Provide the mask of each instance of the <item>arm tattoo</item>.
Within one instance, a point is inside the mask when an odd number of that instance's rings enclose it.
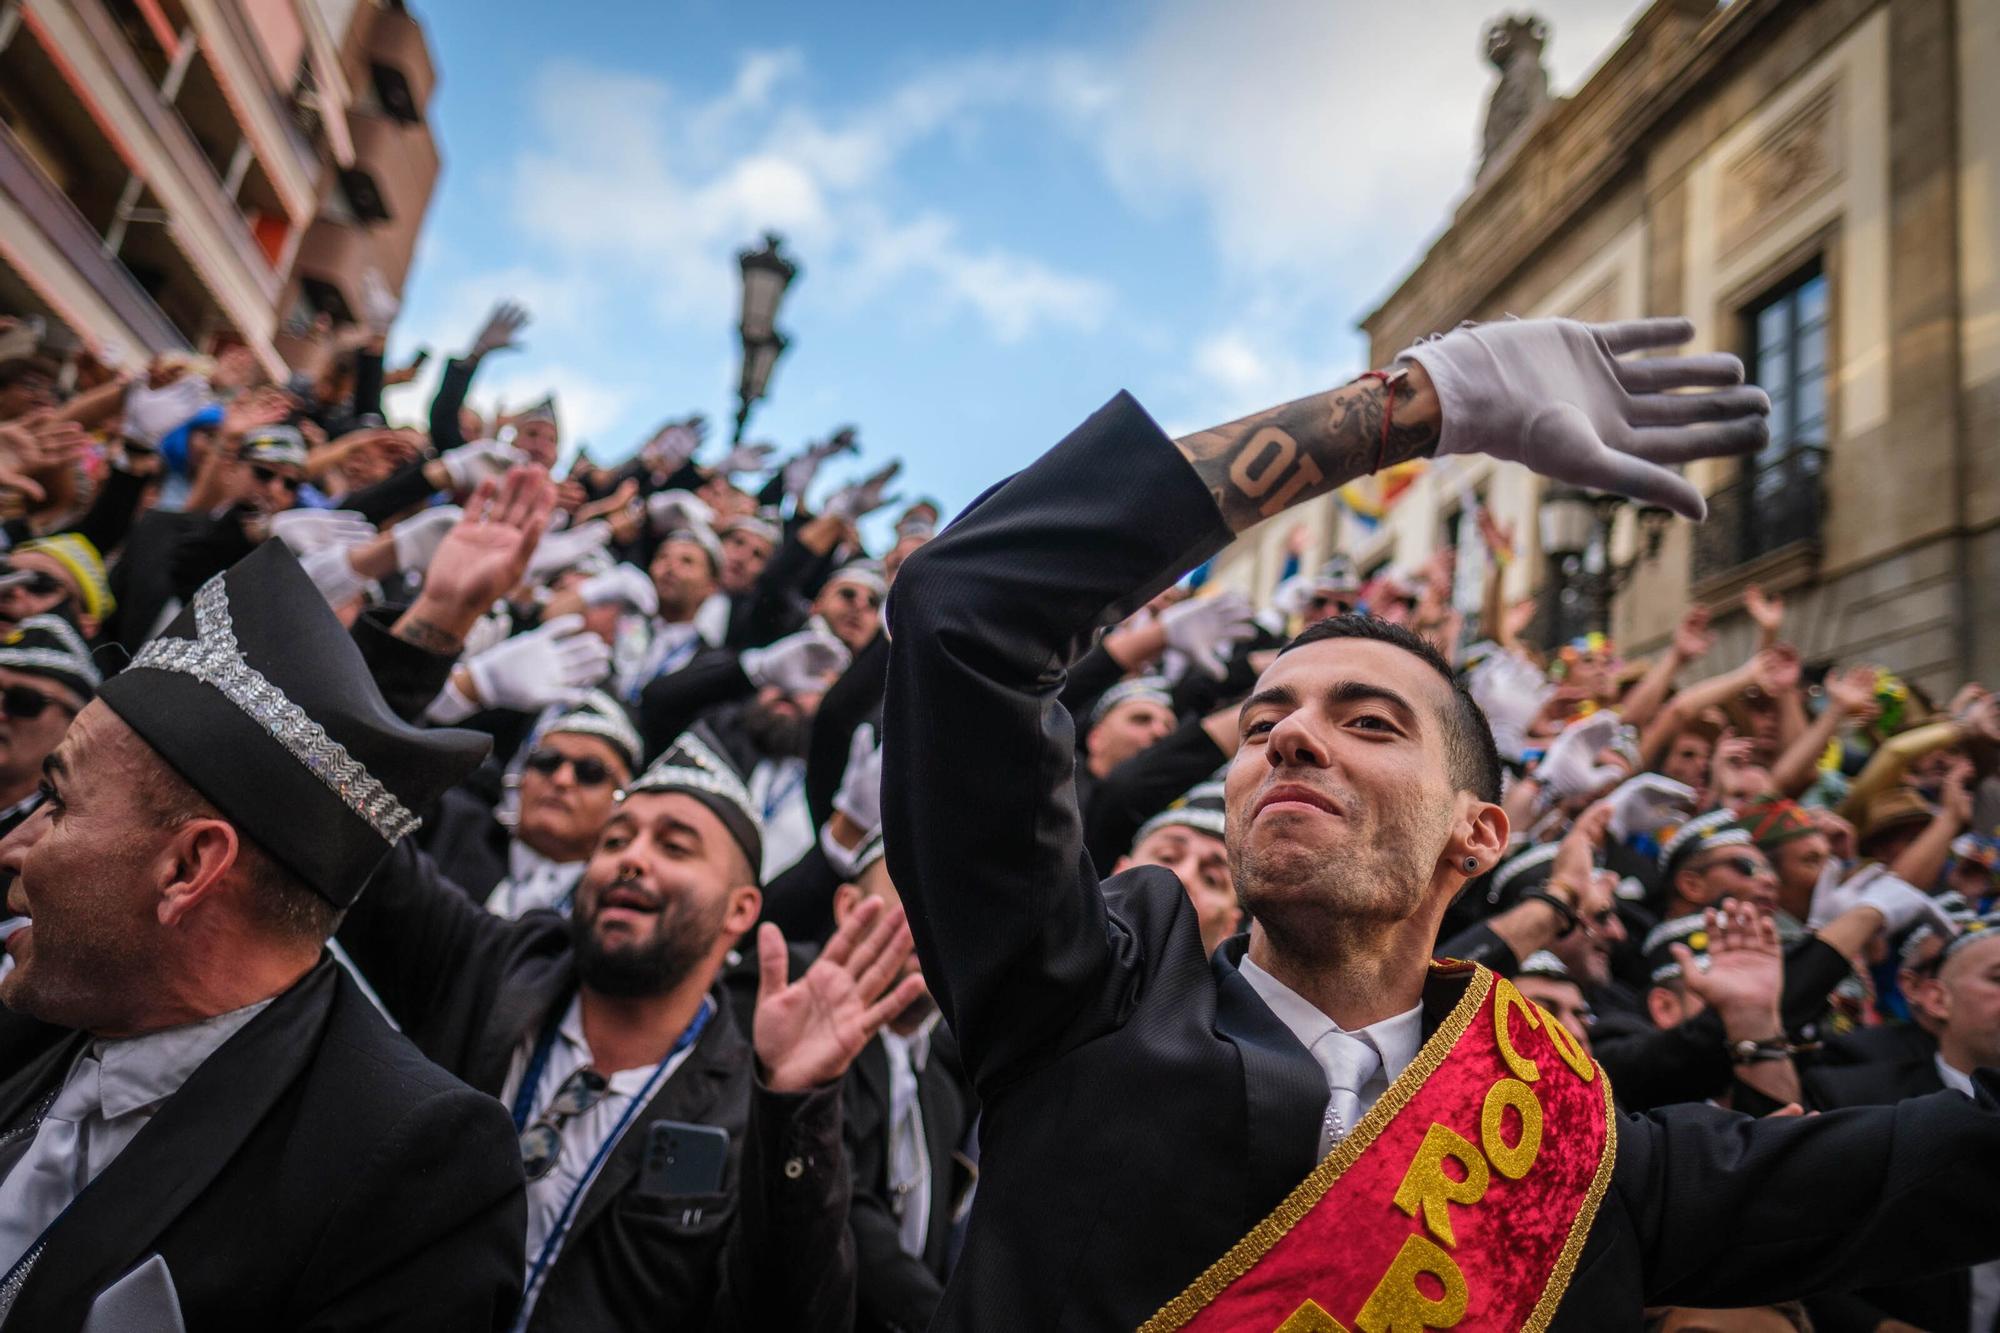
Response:
[[[464,645],[461,637],[431,623],[411,612],[401,617],[391,631],[394,636],[424,651],[440,656],[458,656]]]
[[[1211,493],[1222,516],[1233,531],[1241,532],[1288,508],[1332,490],[1372,470],[1382,442],[1383,414],[1389,391],[1395,394],[1384,465],[1428,455],[1438,442],[1435,398],[1426,393],[1430,410],[1420,410],[1417,389],[1406,379],[1387,391],[1379,381],[1363,380],[1179,439],[1176,445]]]

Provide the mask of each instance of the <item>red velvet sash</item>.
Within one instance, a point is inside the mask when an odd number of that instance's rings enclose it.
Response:
[[[1607,1078],[1558,1022],[1484,967],[1474,967],[1462,1001],[1359,1124],[1263,1222],[1143,1326],[1142,1333],[1182,1329],[1301,1333],[1422,1333],[1429,1329],[1540,1333],[1555,1313],[1609,1180],[1615,1155],[1615,1112]],[[1462,973],[1467,964],[1437,964]]]

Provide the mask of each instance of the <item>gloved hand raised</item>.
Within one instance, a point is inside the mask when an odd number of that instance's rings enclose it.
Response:
[[[590,576],[574,587],[586,606],[602,606],[617,603],[649,617],[658,613],[657,589],[645,572],[628,563],[620,563],[609,570]]]
[[[443,505],[427,509],[399,523],[391,530],[397,566],[404,574],[423,571],[427,567],[445,538],[462,517],[463,509],[454,505]]]
[[[1166,609],[1159,618],[1169,646],[1187,656],[1192,666],[1213,679],[1225,677],[1230,647],[1255,636],[1257,632],[1251,605],[1239,592],[1227,591],[1211,597],[1191,598]]]
[[[1399,359],[1416,362],[1428,375],[1437,395],[1442,423],[1436,456],[1477,453],[1521,463],[1538,473],[1588,488],[1622,494],[1700,520],[1707,512],[1701,492],[1671,468],[1703,458],[1753,453],[1769,440],[1769,399],[1761,389],[1743,385],[1742,363],[1727,353],[1621,359],[1622,354],[1676,346],[1694,337],[1692,323],[1679,317],[1594,324],[1565,319],[1508,320],[1468,325],[1406,349]]]
[[[376,528],[364,517],[355,511],[296,508],[275,513],[270,516],[270,535],[282,541],[296,556],[303,557],[325,546],[347,546],[370,540],[376,535]]]
[[[1595,758],[1616,736],[1620,723],[1619,714],[1609,711],[1599,711],[1567,727],[1548,748],[1535,774],[1549,794],[1559,801],[1579,796],[1593,796],[1625,776],[1625,769],[1615,765],[1600,765]]]
[[[438,460],[444,469],[454,492],[461,496],[470,493],[482,480],[500,478],[513,466],[525,464],[530,461],[516,449],[493,440],[479,440],[445,452]]]
[[[884,492],[901,469],[900,460],[895,460],[859,482],[842,488],[827,501],[823,511],[825,516],[838,518],[850,523],[858,522],[860,518],[892,502],[896,497],[885,496]]]
[[[572,566],[606,547],[613,537],[610,522],[600,519],[587,522],[577,527],[550,533],[543,538],[532,558],[527,572],[531,579],[540,580]]]
[[[1629,779],[1613,791],[1605,801],[1611,808],[1609,828],[1613,836],[1621,841],[1635,834],[1654,836],[1666,825],[1683,820],[1694,809],[1695,792],[1686,785],[1656,773],[1643,773]]]
[[[847,648],[833,635],[822,627],[815,625],[776,641],[767,647],[746,649],[738,659],[744,673],[757,687],[774,686],[790,694],[824,691],[833,675],[846,668],[851,659]]]
[[[881,826],[881,804],[880,797],[882,756],[872,725],[862,724],[856,728],[851,739],[847,765],[833,803],[834,809],[845,815],[859,827],[871,833]]]
[[[715,517],[713,509],[691,492],[683,490],[670,490],[654,493],[646,498],[646,508],[656,532],[669,532],[680,529],[712,528]]]
[[[466,358],[475,361],[492,351],[517,349],[519,345],[515,340],[518,333],[529,321],[528,312],[521,306],[506,300],[496,304],[479,330]]]
[[[535,712],[551,704],[573,705],[607,673],[611,649],[596,635],[584,630],[582,616],[560,616],[529,632],[507,639],[463,663],[471,681],[473,701],[486,707]]]

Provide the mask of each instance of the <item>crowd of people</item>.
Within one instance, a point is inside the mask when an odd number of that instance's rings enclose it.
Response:
[[[1763,399],[1718,357],[1626,357],[1673,344],[1678,328],[1524,323],[1448,335],[1332,394],[1173,443],[1122,397],[951,525],[844,429],[792,452],[709,441],[700,416],[668,421],[618,465],[568,464],[555,400],[487,421],[466,403],[475,375],[528,321],[504,303],[446,365],[423,427],[386,424],[383,329],[321,334],[314,363],[271,384],[244,351],[162,358],[129,372],[0,332],[0,877],[7,883],[0,1009],[0,1324],[52,1330],[135,1309],[211,1328],[1447,1328],[1897,1329],[2000,1330],[2000,1232],[1990,1167],[1999,1132],[2000,976],[2000,698],[1974,682],[1938,696],[1871,663],[1803,661],[1781,597],[1749,590],[1755,652],[1725,661],[1701,605],[1646,659],[1595,633],[1546,650],[1502,591],[1515,534],[1486,514],[1483,606],[1454,610],[1454,554],[1363,579],[1345,556],[1289,570],[1267,606],[1189,576],[1229,536],[1347,478],[1415,455],[1475,451],[1697,512],[1672,464],[1756,447]],[[1435,1123],[1432,1194],[1389,1177],[1373,1221],[1357,1183],[1485,1004],[1498,1042],[1464,1136]],[[1307,1300],[1292,1263],[1334,1201],[1386,1257]],[[1568,1202],[1526,1197],[1533,1142],[1579,1181]],[[1533,1284],[1508,1316],[1497,1272],[1517,1263]],[[1553,429],[1532,394],[1570,407]]]

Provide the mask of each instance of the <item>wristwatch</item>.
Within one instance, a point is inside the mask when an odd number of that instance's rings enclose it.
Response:
[[[1742,1039],[1729,1044],[1732,1064],[1740,1065],[1787,1060],[1792,1056],[1792,1047],[1781,1037],[1762,1040]]]

